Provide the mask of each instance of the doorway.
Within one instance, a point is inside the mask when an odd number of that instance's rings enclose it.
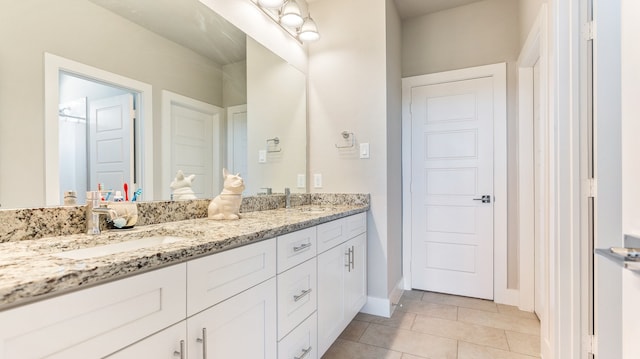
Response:
[[[86,191],[97,189],[99,184],[104,190],[122,190],[123,183],[127,183],[132,187],[136,185],[135,126],[136,113],[135,102],[139,94],[128,90],[98,81],[84,78],[65,72],[60,72],[59,97],[60,193],[71,190],[77,193],[77,204],[84,204]]]
[[[128,146],[135,142],[135,149],[131,162],[136,164],[135,169],[130,166],[131,179],[130,190],[141,187],[144,191],[141,199],[149,200],[153,199],[153,148],[152,103],[152,89],[151,85],[81,63],[45,52],[45,105],[44,118],[45,136],[45,199],[46,205],[60,205],[62,201],[61,185],[60,180],[61,168],[60,145],[60,104],[66,100],[61,101],[60,87],[61,81],[61,74],[68,74],[78,78],[107,85],[125,92],[135,94],[134,98],[136,118],[132,127],[133,131],[130,135],[133,139]],[[116,175],[118,183],[122,181],[122,175]],[[113,189],[118,189],[122,184],[115,183]],[[125,155],[131,156],[130,149]]]
[[[420,187],[439,183],[424,176],[425,168],[415,166],[414,142],[421,140],[413,126],[415,111],[412,94],[416,89],[430,87],[435,88],[447,84],[454,87],[467,81],[483,80],[487,82],[489,87],[487,100],[493,112],[493,121],[490,135],[493,145],[489,152],[493,166],[491,183],[485,189],[471,183],[472,192],[461,196],[452,192],[453,197],[459,200],[466,196],[472,204],[461,205],[477,223],[482,223],[490,228],[484,232],[490,233],[489,247],[493,257],[489,264],[489,280],[493,282],[489,295],[469,293],[463,294],[481,297],[491,297],[498,303],[517,304],[517,292],[507,288],[507,231],[506,126],[506,64],[498,64],[412,77],[403,78],[403,246],[406,250],[403,255],[404,289],[415,288],[419,280],[414,272],[419,266],[413,254],[421,251],[426,257],[434,255],[433,247],[441,247],[449,235],[434,227],[439,238],[432,237],[422,243],[435,242],[430,251],[425,244],[421,249],[415,245],[421,242],[413,228],[425,227],[425,220],[433,224],[437,222],[444,223],[432,216],[423,217],[426,212],[416,211],[417,205],[426,198],[425,193],[433,192],[433,188],[423,191]],[[453,207],[449,206],[444,211],[432,209],[432,214],[442,217],[450,223],[454,223],[456,214],[446,215]],[[465,243],[468,254],[481,250],[477,244]],[[457,139],[450,139],[462,147],[476,150],[474,146],[467,146],[468,142]],[[468,256],[467,265],[477,266],[479,257]],[[435,95],[436,102],[445,104],[451,100]],[[491,217],[477,217],[474,213],[480,213],[487,210]],[[461,245],[448,242],[449,256],[460,252],[451,251],[451,245]],[[477,170],[464,172],[473,175],[467,179],[477,178]],[[464,182],[462,177],[454,181],[446,180],[450,184]],[[443,164],[435,164],[434,169],[444,169]],[[425,267],[437,268],[433,261]],[[472,130],[470,139],[474,139],[478,136]],[[432,137],[431,144],[436,145],[437,139]],[[476,108],[470,101],[468,108]],[[466,121],[456,121],[452,118],[453,122],[461,123]],[[487,196],[484,204],[482,196]],[[460,168],[472,168],[467,165]],[[450,140],[439,138],[446,142]],[[476,197],[480,201],[473,201]],[[425,104],[422,108],[429,107]]]

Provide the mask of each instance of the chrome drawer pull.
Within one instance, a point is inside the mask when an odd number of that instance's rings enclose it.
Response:
[[[202,343],[203,349],[203,359],[207,359],[207,351],[206,336],[206,332],[207,332],[206,328],[203,328],[202,331],[202,340],[201,338],[197,338],[196,340],[198,343]]]
[[[301,244],[303,245],[293,247],[293,251],[296,252],[309,248],[313,244],[309,243],[304,243],[306,244]]]
[[[294,359],[302,359],[308,355],[311,352],[312,348],[310,345],[307,349],[303,349],[302,351],[302,355],[298,357],[299,356],[294,357]]]
[[[294,301],[295,302],[299,301],[301,299],[312,292],[312,289],[310,288],[306,290],[303,290],[300,295],[293,295]]]
[[[185,342],[186,341],[182,340],[180,342],[180,350],[178,351],[174,351],[174,356],[179,356],[180,358],[181,359],[185,359],[184,355],[185,351],[184,348]]]

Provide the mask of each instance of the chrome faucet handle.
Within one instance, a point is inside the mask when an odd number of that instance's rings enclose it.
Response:
[[[272,188],[270,187],[264,187],[260,189],[264,189],[266,190],[266,194],[269,195],[273,194],[272,193]]]

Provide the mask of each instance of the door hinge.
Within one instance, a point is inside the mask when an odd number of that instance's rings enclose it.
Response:
[[[585,41],[593,40],[595,37],[595,22],[593,21],[589,21],[584,24],[582,34],[583,32],[583,37]]]
[[[584,195],[589,198],[595,198],[597,194],[597,182],[595,178],[590,178],[585,180],[584,185]]]

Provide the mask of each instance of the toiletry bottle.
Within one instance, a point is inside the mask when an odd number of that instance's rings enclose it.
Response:
[[[77,203],[77,196],[75,191],[68,190],[70,191],[64,191],[64,205],[76,205]]]

